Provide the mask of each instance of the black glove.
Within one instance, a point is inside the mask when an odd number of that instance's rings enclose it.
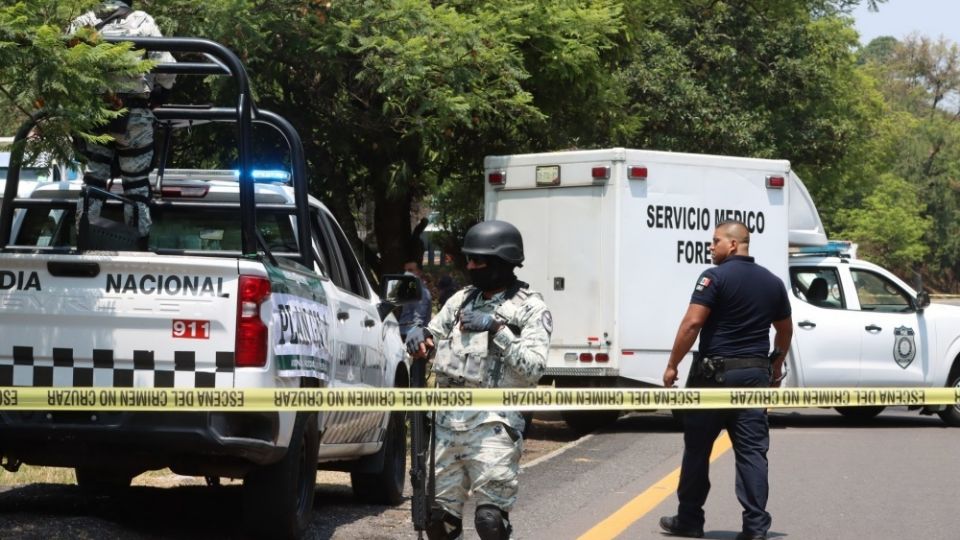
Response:
[[[461,328],[466,331],[471,332],[495,331],[500,328],[500,322],[496,320],[492,313],[484,313],[471,310],[463,313],[461,320]]]
[[[420,345],[425,343],[427,338],[432,338],[432,335],[423,327],[418,326],[411,329],[407,334],[405,342],[405,346],[409,354],[413,355],[419,352]]]

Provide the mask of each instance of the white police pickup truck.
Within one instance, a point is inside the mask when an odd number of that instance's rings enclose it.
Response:
[[[408,371],[392,303],[382,302],[369,284],[343,232],[321,202],[307,195],[302,146],[295,130],[283,119],[264,110],[252,110],[246,75],[233,53],[216,43],[198,39],[156,38],[136,40],[136,46],[177,51],[196,50],[219,59],[200,71],[229,70],[241,92],[237,107],[168,107],[155,110],[163,133],[211,122],[236,122],[240,131],[239,170],[159,170],[153,179],[152,226],[147,247],[131,245],[122,228],[123,203],[118,191],[86,194],[106,199],[101,221],[75,226],[76,201],[82,196],[79,180],[43,184],[27,198],[16,196],[16,173],[7,178],[0,227],[0,387],[222,388],[263,388],[408,386]],[[55,411],[0,411],[0,452],[4,467],[15,472],[21,463],[74,468],[79,486],[99,489],[124,487],[140,472],[167,467],[180,474],[202,476],[215,484],[219,477],[243,478],[243,530],[269,539],[301,536],[311,518],[317,467],[351,471],[353,488],[363,500],[398,505],[405,482],[406,439],[404,414],[379,412],[150,412],[106,411],[86,413]],[[272,128],[290,145],[290,171],[256,172],[250,165],[252,123]]]
[[[566,387],[659,386],[676,332],[699,274],[711,265],[709,246],[713,229],[723,220],[739,219],[751,230],[750,254],[792,288],[794,331],[785,386],[810,387],[960,387],[960,308],[935,304],[884,269],[866,262],[822,251],[828,245],[822,222],[810,195],[787,161],[616,148],[486,157],[485,218],[511,221],[523,234],[527,259],[517,275],[541,293],[555,320],[543,383]],[[618,411],[564,411],[564,417],[573,428],[586,432],[617,419]],[[960,425],[960,408],[936,410],[948,425]],[[875,415],[880,408],[852,408],[840,410],[847,415]],[[812,246],[821,252],[790,255],[790,246]],[[690,360],[681,363],[681,370],[689,369]]]
[[[791,255],[789,268],[795,333],[784,386],[803,387],[871,386],[876,387],[960,387],[960,306],[931,303],[926,291],[919,293],[890,272],[872,263],[851,257],[840,247],[815,252],[808,249]],[[923,408],[924,412],[937,412],[947,425],[960,426],[960,410],[957,406]],[[861,418],[874,416],[883,410],[883,406],[837,408],[842,414]]]

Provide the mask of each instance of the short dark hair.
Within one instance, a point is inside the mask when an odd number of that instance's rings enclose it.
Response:
[[[716,227],[717,231],[723,229],[725,233],[732,237],[740,243],[745,244],[749,244],[750,240],[750,233],[746,224],[741,221],[733,219],[720,222]],[[728,231],[728,229],[734,229],[743,234],[735,236],[733,235],[732,231]]]
[[[423,266],[422,259],[413,258],[409,258],[404,262],[404,266],[409,263],[414,263],[416,266],[418,270],[422,270]]]

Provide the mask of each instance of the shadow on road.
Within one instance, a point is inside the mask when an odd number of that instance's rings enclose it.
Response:
[[[915,411],[909,411],[904,408],[891,408],[875,417],[866,419],[843,416],[832,409],[808,409],[802,410],[790,409],[770,410],[769,417],[771,429],[807,428],[816,427],[846,429],[910,428],[935,429],[951,429],[942,422],[938,416],[921,415]],[[598,435],[605,433],[644,432],[648,433],[669,432],[682,432],[681,425],[670,412],[658,411],[656,412],[636,412],[622,416],[613,426],[594,432]]]
[[[12,488],[0,493],[0,530],[4,539],[31,540],[63,540],[79,538],[109,538],[123,540],[160,539],[224,539],[245,538],[241,513],[241,486],[235,485],[214,487],[202,486],[186,486],[166,488],[136,486],[109,494],[91,494],[74,485],[60,484],[33,484],[27,486]],[[349,486],[318,483],[312,521],[306,539],[329,539],[338,526],[382,513],[385,507],[363,504],[355,500]]]

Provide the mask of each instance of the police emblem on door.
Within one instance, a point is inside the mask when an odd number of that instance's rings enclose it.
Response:
[[[916,348],[913,329],[905,326],[901,326],[894,329],[894,340],[893,355],[895,360],[900,367],[905,369],[911,364],[915,357],[916,353]]]

